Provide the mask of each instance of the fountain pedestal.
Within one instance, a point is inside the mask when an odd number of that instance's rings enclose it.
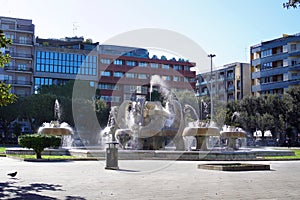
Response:
[[[207,141],[207,139],[211,136],[220,136],[218,128],[208,127],[186,127],[183,131],[182,137],[183,136],[193,136],[195,137],[197,142],[196,145],[196,149],[205,151],[208,150]]]

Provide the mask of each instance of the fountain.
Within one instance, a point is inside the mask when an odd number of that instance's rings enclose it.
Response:
[[[221,138],[226,138],[228,141],[227,147],[232,149],[237,150],[239,149],[241,145],[237,145],[237,139],[244,138],[246,138],[246,132],[239,128],[227,126],[226,125],[222,128],[224,129],[220,132]]]
[[[212,136],[220,136],[219,129],[216,127],[208,127],[206,123],[198,121],[194,122],[189,123],[189,126],[184,129],[182,135],[185,137],[192,136],[196,138],[196,149],[205,151],[209,150],[208,145],[208,138]],[[187,149],[190,150],[190,148]]]
[[[72,135],[73,133],[73,129],[65,122],[60,123],[61,113],[61,109],[58,100],[55,100],[54,109],[54,120],[49,123],[45,122],[43,124],[40,128],[39,126],[38,133],[41,134],[52,135],[61,136],[65,136]]]
[[[206,143],[206,139],[211,136],[219,136],[219,132],[217,128],[209,127],[199,127],[199,118],[197,113],[191,105],[187,104],[183,106],[175,99],[166,85],[158,76],[152,76],[150,83],[150,91],[151,93],[154,85],[159,85],[162,94],[166,100],[166,105],[164,106],[158,101],[146,101],[142,98],[140,98],[135,101],[125,101],[118,107],[113,107],[111,110],[108,125],[101,134],[103,136],[111,134],[113,142],[116,139],[120,144],[123,149],[129,148],[133,149],[154,150],[165,149],[166,144],[171,141],[175,146],[176,150],[183,150],[188,148],[184,141],[184,137],[192,136],[196,138],[197,142],[197,149],[208,150],[207,145],[202,145],[202,143]],[[190,124],[186,129],[185,115],[191,110],[196,121]]]

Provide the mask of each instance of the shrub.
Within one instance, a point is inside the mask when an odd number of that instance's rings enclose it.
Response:
[[[57,136],[46,135],[42,134],[27,134],[19,137],[18,142],[20,146],[27,148],[31,148],[34,150],[37,159],[41,159],[41,154],[44,150],[46,148],[51,148],[49,147],[55,148],[59,147],[61,143],[61,138]]]

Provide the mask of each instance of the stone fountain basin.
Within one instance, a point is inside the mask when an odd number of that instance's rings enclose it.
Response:
[[[72,133],[72,131],[71,130],[67,128],[57,127],[52,127],[46,128],[48,127],[44,127],[40,130],[39,131],[40,134],[53,135],[58,136],[67,135],[71,135]]]
[[[263,164],[259,164],[241,163],[211,163],[209,164],[199,164],[198,167],[200,169],[214,170],[225,171],[248,171],[265,170],[270,170],[270,165]]]
[[[246,134],[245,132],[237,131],[221,131],[221,137],[228,138],[246,138]]]
[[[183,131],[182,137],[183,136],[220,136],[219,130],[218,128],[208,127],[186,127]]]

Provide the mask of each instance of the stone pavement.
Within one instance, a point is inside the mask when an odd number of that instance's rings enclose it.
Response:
[[[0,199],[102,199],[112,199],[125,200],[140,199],[144,200],[171,199],[252,199],[300,199],[300,191],[299,187],[300,179],[300,161],[279,161],[257,162],[252,161],[247,163],[257,163],[270,164],[272,171],[229,172],[198,169],[197,164],[208,163],[203,161],[170,161],[148,160],[123,160],[119,161],[120,170],[105,170],[105,161],[85,161],[63,162],[27,162],[15,160],[10,158],[0,157]],[[18,171],[17,177],[13,178],[7,176],[8,172]]]

